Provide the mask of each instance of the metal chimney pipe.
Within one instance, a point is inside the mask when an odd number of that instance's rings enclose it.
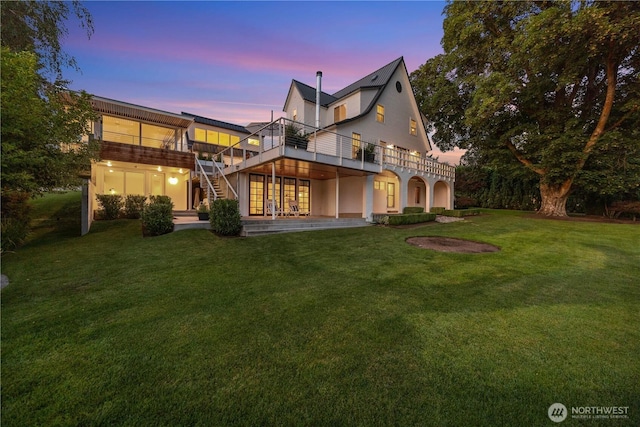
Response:
[[[320,128],[320,99],[321,89],[322,73],[321,71],[317,71],[316,78],[317,78],[316,85],[316,117],[315,115],[316,121],[315,126],[316,128]]]

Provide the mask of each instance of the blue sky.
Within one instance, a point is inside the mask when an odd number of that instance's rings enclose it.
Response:
[[[230,2],[212,1],[178,2],[169,1],[115,2],[91,1],[84,3],[92,15],[95,31],[90,40],[74,21],[69,22],[69,34],[64,42],[64,49],[77,59],[81,73],[69,70],[65,76],[72,81],[71,88],[106,97],[177,113],[184,111],[243,125],[253,121],[268,121],[273,110],[274,117],[279,118],[292,78],[314,86],[316,71],[323,71],[323,90],[332,93],[401,56],[405,59],[409,73],[440,52],[444,2],[418,2],[338,1]]]

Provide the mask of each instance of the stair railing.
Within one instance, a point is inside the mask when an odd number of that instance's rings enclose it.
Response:
[[[231,189],[231,191],[233,194],[235,199],[238,199],[238,195],[236,191],[232,185],[231,185],[226,176],[223,170],[218,164],[214,159],[213,163],[214,165],[214,169],[216,169],[215,174],[216,178],[221,176],[224,180],[227,186],[227,189]],[[221,159],[224,156],[220,156]],[[228,195],[228,190],[227,193]]]
[[[213,185],[209,179],[204,167],[196,155],[195,158],[196,169],[200,177],[201,184],[203,177],[207,184],[207,198],[210,202],[210,196],[212,193],[214,197],[213,200],[215,200],[219,197]]]

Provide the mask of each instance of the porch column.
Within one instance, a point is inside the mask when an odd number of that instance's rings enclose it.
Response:
[[[451,181],[449,187],[449,202],[450,206],[449,209],[455,209],[455,200],[454,185],[454,181]]]
[[[336,175],[335,202],[335,219],[339,218],[339,173],[336,169]]]
[[[276,211],[275,213],[276,207],[276,202],[275,177],[275,162],[272,162],[272,195],[273,199],[271,199],[273,204],[271,205],[272,207],[272,220],[276,220]],[[268,202],[269,204],[269,199]]]
[[[408,192],[409,178],[407,177],[398,175],[399,189],[400,193],[399,194],[399,213],[402,213],[404,209],[407,205],[408,196]]]
[[[429,179],[426,183],[426,193],[427,191],[426,198],[426,207],[425,212],[431,212],[431,208],[433,208],[434,204],[434,184],[433,180]]]
[[[365,179],[365,185],[363,191],[363,211],[364,217],[368,223],[373,221],[372,213],[373,215],[374,197],[374,175],[368,175]]]
[[[193,191],[192,178],[192,174],[190,170],[189,174],[188,185],[188,193],[187,206],[187,210],[192,210],[193,208],[193,197],[192,193]]]

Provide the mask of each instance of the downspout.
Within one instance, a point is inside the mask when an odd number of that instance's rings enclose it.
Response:
[[[316,85],[316,98],[315,125],[316,129],[320,128],[320,99],[321,89],[322,73],[321,71],[317,71],[316,80],[317,80]]]

